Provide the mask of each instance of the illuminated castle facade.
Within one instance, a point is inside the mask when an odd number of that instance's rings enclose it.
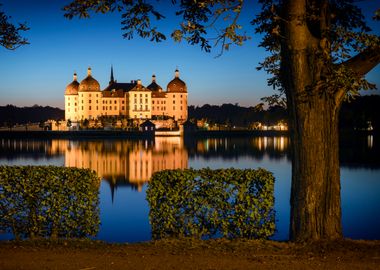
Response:
[[[186,83],[179,78],[179,72],[177,68],[174,79],[169,82],[165,91],[157,84],[155,75],[152,76],[152,82],[146,87],[142,85],[141,80],[133,81],[129,83],[119,83],[114,79],[112,66],[109,85],[103,90],[100,89],[100,85],[96,79],[92,77],[91,68],[88,68],[87,77],[79,83],[75,74],[72,82],[66,87],[65,94],[65,120],[76,122],[86,119],[90,120],[105,116],[123,116],[132,119],[151,119],[155,117],[164,116],[172,118],[180,123],[186,121],[188,114],[187,106],[188,96]]]

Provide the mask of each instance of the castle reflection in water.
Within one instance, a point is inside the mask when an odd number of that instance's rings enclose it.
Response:
[[[65,166],[70,167],[88,168],[96,171],[99,177],[109,182],[112,187],[124,185],[128,185],[136,188],[141,191],[143,184],[150,180],[152,173],[167,169],[184,169],[188,167],[188,155],[182,140],[178,137],[161,137],[151,141],[147,140],[137,141],[102,141],[52,141],[52,148],[59,152],[64,152]]]

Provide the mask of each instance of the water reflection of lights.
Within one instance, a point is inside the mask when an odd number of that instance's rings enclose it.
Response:
[[[164,137],[155,139],[154,144],[147,141],[114,141],[110,144],[104,141],[91,141],[77,142],[72,144],[68,141],[53,141],[52,144],[58,144],[65,153],[65,166],[88,168],[96,171],[98,176],[108,181],[114,182],[113,185],[117,185],[116,180],[125,182],[131,185],[136,186],[138,190],[141,190],[142,185],[149,180],[154,172],[166,169],[183,169],[188,167],[188,156],[187,152],[179,138],[167,138]]]
[[[373,135],[368,135],[367,138],[367,145],[369,149],[372,149],[373,145]]]

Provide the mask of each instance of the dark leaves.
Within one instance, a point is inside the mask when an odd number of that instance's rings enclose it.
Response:
[[[25,31],[29,30],[29,29],[25,23],[19,23],[17,26],[9,22],[10,17],[9,17],[2,11],[0,11],[0,46],[2,46],[7,49],[12,50],[14,50],[23,45],[29,44],[29,43],[26,38],[23,38],[20,34],[21,31]],[[0,6],[1,8],[1,3]]]

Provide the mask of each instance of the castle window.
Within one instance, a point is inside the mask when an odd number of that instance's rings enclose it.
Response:
[[[96,97],[98,97],[98,94],[96,94]]]
[[[140,94],[140,98],[141,97],[144,95]]]
[[[134,99],[134,103],[137,103],[137,99]]]
[[[89,97],[91,97],[91,94],[89,94]]]
[[[114,109],[117,110],[117,107],[115,105]]]
[[[180,102],[182,105],[182,100]]]
[[[156,109],[154,108],[156,107],[152,106],[152,110]]]
[[[89,103],[91,103],[91,99],[90,98]]]
[[[102,109],[105,110],[104,106],[103,105]]]
[[[173,100],[173,104],[175,104],[175,100]]]
[[[82,101],[82,105],[84,103],[83,99]]]
[[[146,110],[148,110],[148,105],[145,106]]]
[[[143,103],[142,99],[140,99],[140,103]]]
[[[75,107],[75,112],[77,112],[77,109]]]
[[[84,107],[82,105],[81,109],[84,110]]]
[[[77,103],[74,103],[74,106],[77,106]]]
[[[182,110],[182,106],[181,105],[180,110]]]
[[[173,98],[175,98],[175,95],[173,93]]]
[[[70,100],[70,97],[68,97],[68,100]]]
[[[145,99],[145,103],[148,103],[148,99]]]
[[[182,95],[179,96],[182,98]]]
[[[98,100],[96,100],[97,105],[98,104]]]
[[[148,97],[148,94],[145,94],[145,97]]]
[[[122,106],[122,110],[124,110],[124,106]]]
[[[122,104],[124,104],[125,103],[123,99]]]
[[[68,103],[68,106],[70,106],[70,103]]]
[[[114,103],[117,104],[117,101],[115,99]]]
[[[134,94],[134,97],[137,97],[137,94]]]
[[[98,106],[96,106],[96,110],[98,110]]]
[[[91,110],[91,106],[89,106],[89,110]]]
[[[173,106],[173,110],[175,110],[175,106]]]
[[[153,99],[152,104],[154,104],[154,100]]]

